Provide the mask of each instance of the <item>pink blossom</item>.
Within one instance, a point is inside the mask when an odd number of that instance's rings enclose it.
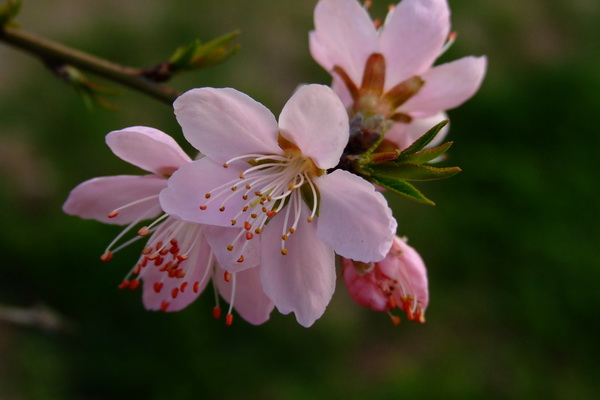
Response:
[[[252,265],[247,263],[248,255],[255,259],[253,252],[260,252],[260,278],[264,291],[282,314],[293,312],[301,325],[309,326],[322,315],[334,291],[335,281],[334,251],[343,256],[366,262],[382,260],[391,246],[396,227],[396,223],[384,198],[370,183],[344,170],[329,171],[337,165],[349,138],[349,123],[345,108],[331,89],[321,85],[307,85],[299,89],[283,108],[278,122],[269,110],[246,95],[233,89],[202,88],[189,91],[178,98],[174,104],[176,115],[186,137],[205,157],[181,167],[169,180],[168,187],[161,193],[160,202],[165,211],[185,221],[239,228],[226,230],[227,234],[212,240],[221,241],[222,246],[212,246],[216,256],[221,263],[230,264],[235,260],[238,268],[227,268],[233,271],[242,271]]]
[[[211,277],[218,290],[231,303],[226,322],[231,323],[231,307],[233,304],[243,318],[254,324],[259,324],[268,320],[273,304],[264,294],[260,286],[258,271],[256,267],[234,274],[227,273],[214,262],[214,256],[206,238],[225,229],[218,227],[208,227],[182,221],[165,213],[151,225],[140,228],[138,237],[114,249],[115,244],[131,229],[143,220],[154,218],[163,213],[158,200],[160,191],[166,187],[168,177],[179,168],[192,162],[171,137],[156,129],[145,127],[133,127],[109,133],[106,138],[107,144],[118,157],[152,173],[141,176],[126,175],[95,178],[82,183],[72,191],[63,207],[65,213],[103,222],[128,226],[108,247],[100,259],[109,261],[114,253],[140,237],[150,236],[138,262],[119,287],[136,289],[143,280],[143,301],[146,308],[151,310],[178,311],[193,302],[205,288]]]
[[[398,307],[404,310],[410,320],[425,322],[424,314],[428,304],[428,285],[426,268],[419,254],[401,238],[395,237],[392,247],[385,259],[379,262],[361,263],[346,258],[342,258],[343,277],[350,295],[359,305],[370,308],[376,311],[385,311],[389,312]],[[399,323],[400,317],[390,314],[394,323]]]
[[[486,72],[486,57],[467,57],[438,66],[431,66],[444,50],[450,31],[449,10],[446,0],[403,0],[395,7],[391,7],[383,25],[378,30],[365,9],[355,0],[320,0],[314,11],[315,30],[310,33],[310,48],[313,58],[334,76],[333,88],[353,114],[360,113],[364,116],[378,114],[396,122],[386,134],[387,139],[397,144],[402,151],[432,126],[446,118],[444,111],[458,106],[471,97],[478,89]],[[436,144],[442,139],[444,135],[439,135]]]

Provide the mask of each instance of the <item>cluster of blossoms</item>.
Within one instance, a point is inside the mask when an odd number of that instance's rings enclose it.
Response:
[[[313,84],[300,87],[284,106],[278,119],[264,106],[235,89],[196,88],[183,94],[174,103],[175,114],[185,137],[201,154],[192,161],[169,135],[149,127],[133,127],[109,133],[105,142],[118,157],[149,172],[145,175],[101,177],[87,181],[74,188],[64,206],[65,213],[126,226],[100,258],[108,262],[116,251],[141,238],[149,237],[137,263],[119,287],[134,289],[143,284],[143,303],[148,310],[179,311],[196,299],[211,279],[216,298],[215,317],[220,316],[219,293],[229,304],[225,323],[232,324],[233,309],[251,324],[265,323],[274,307],[284,314],[293,312],[301,325],[309,327],[323,314],[333,294],[336,280],[335,255],[341,256],[342,276],[352,298],[359,304],[378,311],[404,310],[409,319],[423,322],[428,301],[427,278],[424,264],[417,252],[396,236],[397,224],[378,183],[413,174],[448,174],[447,170],[421,165],[417,159],[430,161],[449,147],[431,149],[443,134],[416,145],[420,137],[435,124],[445,119],[444,111],[465,102],[478,88],[485,72],[485,58],[469,57],[439,66],[431,67],[445,48],[450,35],[448,7],[445,0],[404,0],[389,12],[383,25],[372,22],[365,8],[355,0],[320,0],[315,9],[315,29],[310,35],[310,49],[315,60],[333,75],[333,87]],[[134,227],[139,235],[117,246],[123,237]],[[138,229],[142,220],[154,221]],[[430,149],[419,152],[427,143]],[[400,318],[390,313],[395,323]],[[376,172],[386,172],[378,179]]]

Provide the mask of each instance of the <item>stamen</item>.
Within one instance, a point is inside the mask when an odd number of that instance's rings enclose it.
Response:
[[[392,314],[388,312],[389,315],[393,324],[397,326],[398,325],[402,322],[401,321],[400,317]]]
[[[139,199],[122,206],[115,209],[106,216],[109,218],[115,218],[120,213],[118,212],[124,209],[138,204],[150,200],[158,198],[158,195],[153,195],[143,198]]]
[[[235,298],[236,288],[236,283],[235,274],[232,274],[232,281],[231,296],[229,304],[229,308],[228,312],[226,316],[226,325],[230,326],[232,324],[233,318],[232,311]]]

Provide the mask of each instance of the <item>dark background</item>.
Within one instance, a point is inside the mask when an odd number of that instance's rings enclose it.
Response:
[[[490,70],[479,93],[465,105],[450,112],[451,165],[460,165],[464,172],[452,179],[418,186],[438,204],[430,207],[391,198],[400,230],[421,253],[429,268],[431,300],[425,325],[404,321],[393,327],[387,315],[360,308],[351,301],[341,283],[324,316],[309,330],[298,325],[293,317],[273,313],[270,322],[257,328],[238,318],[231,328],[210,316],[214,300],[210,291],[181,313],[167,314],[144,311],[139,293],[115,289],[137,258],[136,248],[124,251],[107,265],[98,260],[106,245],[118,234],[119,228],[64,215],[60,208],[72,187],[91,177],[140,172],[115,157],[103,143],[106,132],[132,125],[149,125],[170,133],[183,145],[182,135],[169,106],[127,90],[111,100],[120,110],[87,109],[77,94],[44,70],[37,60],[0,43],[0,302],[3,308],[46,306],[66,320],[59,331],[47,331],[35,326],[0,322],[0,399],[241,399],[365,399],[591,399],[599,392],[599,266],[600,213],[598,202],[600,75],[600,3],[595,0],[451,0],[453,27],[460,36],[443,60],[486,53]],[[124,64],[147,67],[167,58],[176,47],[197,38],[207,40],[240,27],[242,51],[224,65],[178,78],[172,84],[180,90],[203,86],[233,86],[267,105],[276,115],[299,83],[330,83],[330,77],[310,58],[307,42],[315,1],[249,0],[200,1],[118,0],[26,0],[18,22],[28,30]],[[382,18],[386,3],[376,0],[372,13]]]

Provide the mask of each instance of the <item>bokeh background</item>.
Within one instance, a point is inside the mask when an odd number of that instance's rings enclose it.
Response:
[[[210,291],[181,313],[167,314],[144,311],[139,292],[120,291],[115,287],[137,259],[137,249],[125,250],[106,265],[97,258],[120,229],[64,215],[60,208],[71,188],[91,177],[139,172],[115,157],[103,143],[106,132],[132,125],[149,125],[170,133],[183,145],[183,138],[169,106],[127,90],[111,100],[120,110],[88,109],[75,92],[49,74],[36,59],[0,43],[0,304],[5,315],[9,307],[43,310],[61,318],[58,331],[0,320],[0,399],[339,399],[593,399],[600,394],[599,346],[600,220],[598,177],[600,169],[600,130],[597,126],[600,104],[600,3],[595,0],[451,0],[453,27],[460,36],[443,60],[486,53],[490,68],[480,92],[465,105],[451,112],[451,162],[465,171],[453,179],[418,186],[438,203],[432,208],[397,199],[392,200],[400,231],[421,253],[429,268],[431,300],[426,325],[404,321],[394,327],[386,315],[355,306],[341,284],[324,316],[309,330],[298,325],[293,317],[273,313],[270,322],[257,328],[238,318],[231,328],[210,316],[214,300]],[[242,50],[224,65],[178,78],[171,84],[181,90],[203,86],[232,86],[263,102],[277,114],[299,82],[329,83],[330,79],[310,57],[307,44],[315,1],[249,0],[196,1],[134,0],[26,0],[18,22],[27,30],[112,60],[135,66],[150,66],[168,57],[175,48],[196,38],[207,40],[240,28]],[[372,13],[382,18],[387,2],[376,0]]]

